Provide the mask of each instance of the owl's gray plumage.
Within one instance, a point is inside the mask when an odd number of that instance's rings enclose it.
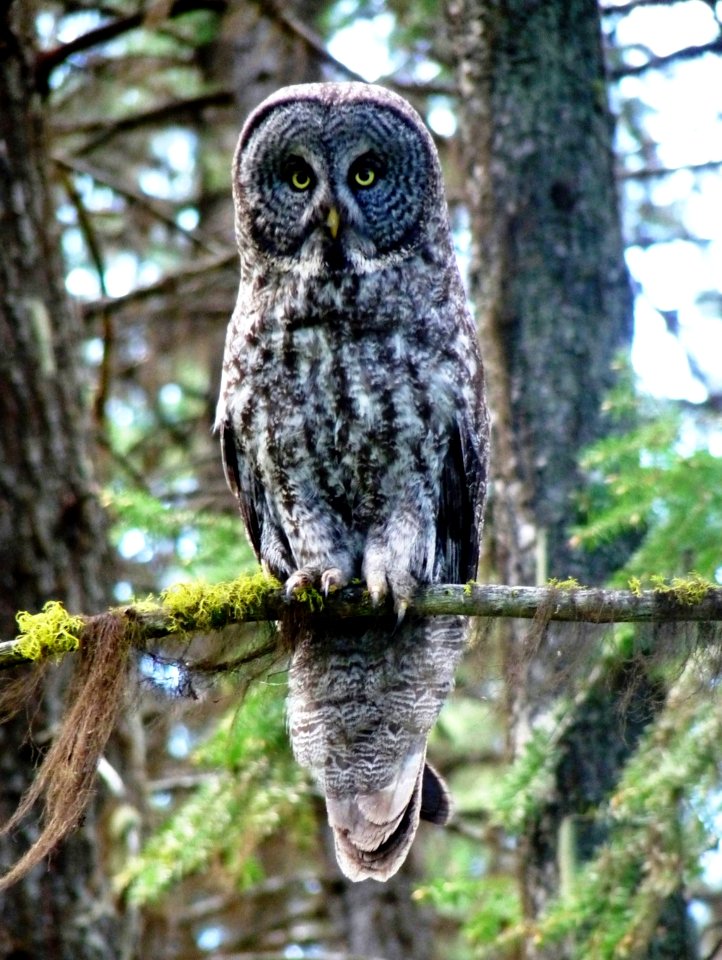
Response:
[[[303,626],[293,638],[288,724],[296,759],[312,770],[325,796],[340,866],[351,879],[388,879],[404,861],[421,817],[444,823],[450,809],[444,783],[425,762],[427,736],[451,687],[465,637],[465,622],[459,617],[419,618],[406,610],[417,584],[466,581],[475,576],[486,480],[488,429],[478,348],[453,253],[439,164],[431,138],[413,109],[399,97],[379,87],[351,83],[295,86],[278,91],[251,114],[241,134],[233,168],[236,229],[241,261],[240,290],[227,338],[218,415],[226,473],[257,556],[292,591],[311,583],[328,592],[362,576],[376,603],[390,593],[396,613],[380,620]]]

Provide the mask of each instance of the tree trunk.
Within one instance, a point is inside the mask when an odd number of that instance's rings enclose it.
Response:
[[[457,58],[474,253],[470,281],[480,326],[494,428],[492,460],[493,492],[489,531],[493,566],[503,583],[543,583],[550,576],[600,583],[624,558],[624,543],[589,556],[574,550],[568,531],[579,513],[574,498],[583,484],[577,462],[580,449],[604,434],[602,400],[614,381],[614,355],[632,339],[632,303],[624,261],[613,172],[612,125],[608,109],[598,10],[594,0],[551,0],[545,3],[516,0],[449,0],[447,7]],[[522,840],[522,894],[527,915],[532,921],[559,890],[560,827],[574,819],[588,824],[590,811],[609,795],[644,726],[653,718],[659,692],[653,683],[639,683],[624,710],[619,706],[625,679],[622,671],[587,696],[565,737],[555,791]],[[560,692],[553,651],[558,628],[551,628],[531,659],[525,652],[529,629],[516,622],[505,639],[511,750],[521,750],[537,713],[548,707],[550,693]],[[647,956],[685,958],[694,956],[682,910],[671,908]],[[576,860],[591,856],[604,832],[598,828],[577,832]],[[567,957],[557,944],[549,955],[530,938],[525,957]]]
[[[491,407],[496,421],[494,526],[499,566],[532,583],[540,564],[556,577],[583,576],[596,580],[611,569],[605,556],[593,564],[569,546],[567,529],[576,515],[571,495],[579,489],[578,450],[603,434],[601,399],[612,385],[615,353],[630,342],[632,330],[631,294],[624,263],[611,151],[612,127],[606,103],[606,89],[596,4],[591,0],[529,4],[452,0],[450,13],[457,38],[462,124],[467,146],[469,195],[475,251],[471,280],[488,370]],[[523,507],[523,521],[511,518]]]
[[[62,599],[71,609],[98,609],[107,602],[108,551],[103,514],[96,493],[89,459],[77,360],[78,330],[64,291],[45,165],[47,160],[42,111],[34,80],[33,4],[15,1],[0,10],[0,355],[0,634],[4,639],[15,634],[15,610],[38,610],[48,598]],[[91,813],[83,829],[70,839],[51,861],[0,896],[0,958],[57,958],[63,960],[115,957],[113,920],[99,883],[98,858]],[[39,753],[32,742],[46,737],[60,710],[55,676],[40,704],[0,728],[0,816],[5,822],[34,775]],[[37,832],[32,824],[0,842],[0,868],[4,871],[25,850]]]

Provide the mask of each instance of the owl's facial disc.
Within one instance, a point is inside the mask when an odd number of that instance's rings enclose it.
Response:
[[[240,196],[239,238],[242,245],[251,242],[268,263],[275,260],[284,271],[299,266],[307,273],[351,269],[357,272],[369,272],[415,250],[426,234],[427,211],[437,208],[440,178],[423,132],[392,106],[360,100],[330,104],[301,99],[281,102],[258,115],[241,137],[235,170]]]

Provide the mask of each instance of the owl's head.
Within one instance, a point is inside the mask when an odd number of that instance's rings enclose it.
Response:
[[[266,100],[251,114],[240,135],[234,162],[234,192],[237,234],[242,257],[287,269],[301,268],[308,273],[338,270],[367,272],[410,255],[430,239],[439,240],[439,231],[447,232],[441,173],[433,141],[417,113],[406,101],[386,89],[360,83],[325,83],[285,87]]]

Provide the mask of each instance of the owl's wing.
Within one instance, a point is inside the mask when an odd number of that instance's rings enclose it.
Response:
[[[231,419],[225,416],[219,426],[223,466],[227,482],[238,501],[241,515],[251,544],[256,555],[270,574],[283,582],[294,569],[290,544],[275,518],[264,487],[260,479],[243,456]]]
[[[436,572],[439,582],[464,583],[476,577],[487,476],[487,424],[482,417],[477,424],[465,413],[459,416],[454,424],[442,473],[439,510],[437,522],[437,556],[443,558],[443,567]]]
[[[262,514],[263,491],[258,482],[239,460],[238,446],[234,429],[229,417],[220,422],[220,433],[223,468],[228,485],[238,501],[241,515],[251,544],[257,557],[261,560]]]
[[[236,433],[230,420],[227,418],[220,423],[221,445],[221,456],[223,460],[223,471],[231,491],[236,497],[251,545],[257,557],[261,559],[261,516],[259,509],[263,492],[251,473],[239,460]]]

